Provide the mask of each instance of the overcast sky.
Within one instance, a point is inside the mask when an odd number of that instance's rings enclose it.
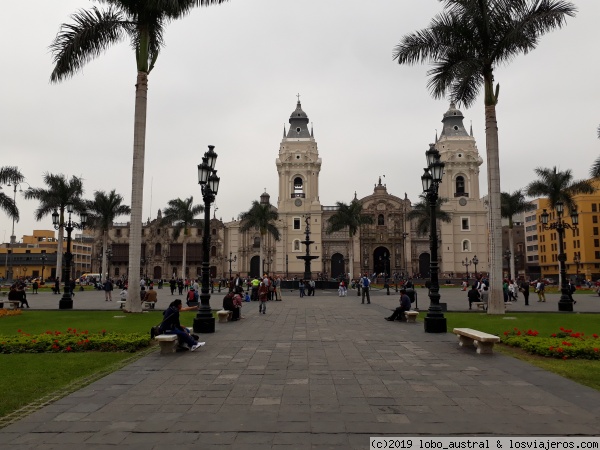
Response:
[[[442,8],[439,0],[232,0],[224,5],[195,9],[189,16],[166,26],[165,45],[149,78],[143,218],[154,218],[170,199],[194,196],[195,203],[202,203],[196,168],[209,144],[215,145],[220,182],[216,215],[227,222],[250,207],[266,188],[276,206],[278,179],[275,163],[282,135],[299,93],[302,106],[312,123],[322,161],[320,201],[325,206],[371,194],[379,176],[384,174],[389,193],[417,202],[428,143],[433,141],[449,102],[432,99],[426,87],[428,66],[400,66],[392,60],[392,51],[403,35],[425,27]],[[127,41],[115,45],[73,77],[57,85],[48,83],[53,64],[48,48],[59,29],[76,10],[100,3],[83,0],[37,0],[5,3],[0,20],[3,71],[0,77],[0,166],[18,165],[31,186],[42,187],[43,172],[82,176],[87,199],[97,190],[117,190],[130,205],[134,102],[135,57]],[[576,179],[585,178],[599,152],[598,127],[598,56],[600,1],[576,1],[580,13],[563,28],[542,37],[538,49],[496,70],[495,79],[501,84],[498,113],[502,191],[513,191],[533,180],[535,166],[572,169]],[[14,227],[17,240],[34,229],[51,229],[51,216],[37,223],[32,216],[38,202],[25,200],[17,193],[21,219]],[[463,111],[467,130],[471,121],[481,157],[486,160],[483,97],[473,108]],[[0,211],[0,239],[9,241],[12,222]],[[487,192],[485,162],[480,177],[481,193]]]

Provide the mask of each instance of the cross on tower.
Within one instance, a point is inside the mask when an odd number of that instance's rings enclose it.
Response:
[[[300,94],[299,93],[297,94],[298,102],[300,102],[299,97],[300,99]]]

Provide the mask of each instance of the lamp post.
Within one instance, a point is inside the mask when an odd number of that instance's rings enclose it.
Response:
[[[41,276],[41,280],[40,284],[44,284],[44,276],[45,264],[47,259],[47,255],[44,253],[42,253],[41,257],[42,267]]]
[[[146,280],[146,261],[145,257],[142,256],[140,259],[140,263],[142,267],[144,267],[143,275],[143,279]]]
[[[573,257],[573,262],[576,266],[576,283],[580,282],[579,281],[579,268],[581,261],[579,256],[576,252]]]
[[[16,237],[14,232],[15,220],[15,216],[12,219],[12,229],[10,238],[10,242],[8,243],[7,252],[7,256],[9,252],[11,256],[8,260],[8,269],[6,275],[7,281],[11,282],[13,278],[13,254],[10,251],[11,246],[16,243]],[[13,185],[13,202],[16,207],[16,197],[17,187],[19,190],[19,192],[22,192],[21,184],[27,184],[31,188],[29,184],[25,182],[16,183],[16,181]],[[11,186],[10,182],[7,186]]]
[[[106,278],[109,279],[110,277],[110,264],[112,257],[112,248],[110,247],[108,247],[106,252],[107,264],[107,269]]]
[[[504,253],[504,258],[506,258],[508,270],[507,268],[508,278],[511,279],[513,278],[511,276],[510,265],[511,251],[507,248],[505,252]]]
[[[232,275],[232,262],[236,262],[237,260],[237,255],[234,255],[232,259],[232,252],[230,252],[230,257],[227,259],[226,260],[229,264],[229,278],[231,281]]]
[[[423,191],[428,203],[430,210],[430,251],[431,255],[430,266],[431,285],[429,291],[430,304],[427,315],[424,320],[424,324],[425,332],[432,333],[447,333],[447,323],[442,311],[439,300],[440,300],[438,273],[438,245],[436,215],[436,209],[438,198],[438,193],[439,185],[442,180],[444,165],[440,160],[440,155],[439,150],[435,149],[434,144],[430,144],[430,148],[426,152],[426,158],[428,167],[424,169],[424,173],[421,178]]]
[[[67,203],[66,208],[68,215],[68,220],[63,224],[64,228],[67,233],[67,249],[65,255],[65,262],[66,268],[65,272],[63,296],[59,302],[59,309],[72,309],[73,305],[72,294],[70,282],[71,270],[71,262],[73,256],[71,252],[71,234],[74,229],[84,229],[87,222],[87,213],[84,211],[80,213],[80,223],[77,223],[71,220],[71,216],[73,212],[74,208],[72,203]],[[57,231],[61,225],[58,211],[55,209],[52,215],[53,226]]]
[[[467,287],[469,284],[469,269],[468,269],[472,262],[468,260],[468,257],[465,257],[465,260],[460,263],[464,266],[465,266],[466,270],[466,275]]]
[[[567,223],[563,220],[564,208],[564,203],[560,201],[555,203],[555,207],[557,214],[557,220],[549,225],[549,215],[545,208],[541,214],[542,224],[542,229],[547,230],[556,230],[558,235],[559,247],[558,257],[561,283],[561,296],[558,305],[558,311],[573,311],[573,301],[570,295],[567,281],[565,260],[566,262],[566,255],[564,252],[564,245],[563,241],[565,229],[577,230],[578,222],[578,214],[576,209],[571,210],[571,215],[572,225]]]
[[[214,201],[218,191],[220,179],[216,174],[217,172],[214,168],[216,163],[217,155],[214,151],[214,146],[208,145],[209,150],[204,155],[202,159],[202,163],[198,165],[198,177],[204,203],[204,229],[202,242],[203,252],[203,256],[201,270],[201,283],[200,306],[196,317],[193,326],[194,331],[200,333],[215,333],[215,320],[211,313],[209,288],[210,282],[210,254],[209,250],[210,246],[210,206]]]
[[[472,262],[474,266],[474,276],[476,280],[478,279],[477,272],[477,263],[478,265],[479,261],[476,255],[475,254],[473,258],[472,257]]]

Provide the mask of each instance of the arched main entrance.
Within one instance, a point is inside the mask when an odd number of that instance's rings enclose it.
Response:
[[[429,253],[422,253],[419,257],[419,272],[422,278],[423,277],[429,277],[430,275],[430,264],[431,258]]]
[[[345,264],[343,255],[339,253],[334,253],[331,258],[331,277],[336,279],[341,276],[345,276],[346,271],[345,270]]]
[[[155,266],[153,269],[153,279],[162,279],[162,267],[160,266]]]
[[[373,253],[373,261],[374,265],[373,269],[375,273],[379,276],[379,274],[384,274],[385,277],[389,277],[390,273],[390,254],[389,250],[385,247],[381,246],[376,248]]]
[[[257,278],[261,276],[260,269],[260,257],[261,256],[257,255],[253,257],[252,256],[250,263],[250,276],[253,277],[257,277]]]

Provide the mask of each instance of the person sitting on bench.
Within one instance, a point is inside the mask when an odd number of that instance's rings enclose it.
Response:
[[[389,321],[393,321],[397,319],[401,321],[407,321],[406,317],[404,316],[404,312],[409,311],[411,307],[411,302],[409,297],[406,293],[406,289],[404,287],[400,289],[401,296],[400,294],[400,306],[396,308],[390,317],[384,318]]]

